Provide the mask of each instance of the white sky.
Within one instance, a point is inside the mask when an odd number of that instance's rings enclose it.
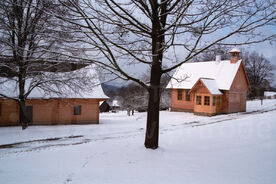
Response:
[[[276,43],[271,44],[267,42],[263,42],[265,43],[260,43],[247,46],[242,46],[239,48],[244,48],[244,49],[249,51],[251,52],[255,51],[260,54],[263,54],[276,68]],[[128,71],[129,72],[134,73],[137,75],[139,75],[139,73],[143,73],[143,72],[148,69],[145,69],[145,65],[137,65],[133,66],[129,66]],[[274,79],[273,85],[276,86],[276,72],[275,70]],[[230,55],[229,56],[230,58]]]

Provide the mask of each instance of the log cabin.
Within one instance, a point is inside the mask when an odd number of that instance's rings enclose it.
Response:
[[[49,93],[44,91],[39,88],[34,88],[27,98],[26,103],[26,113],[29,121],[29,125],[46,125],[69,124],[99,124],[99,102],[108,99],[108,98],[104,93],[101,86],[96,72],[92,66],[84,67],[90,71],[86,74],[91,76],[91,80],[94,84],[91,91],[84,90],[74,91],[70,88],[63,88],[60,94],[54,93]],[[15,126],[20,125],[19,120],[19,106],[18,102],[13,99],[0,97],[0,126]],[[5,94],[5,96],[9,96],[12,98],[16,98],[18,95],[18,91],[16,87],[17,83],[12,80],[8,81],[10,82],[2,83],[0,87],[0,93]],[[83,68],[79,70],[72,72],[82,72]]]
[[[175,111],[194,112],[194,114],[211,116],[218,114],[223,114],[246,111],[246,103],[247,93],[249,89],[249,82],[242,59],[240,57],[240,50],[237,48],[233,48],[230,52],[230,60],[221,60],[221,56],[216,56],[216,61],[196,62],[185,63],[178,67],[172,78],[166,87],[171,90],[171,111]]]

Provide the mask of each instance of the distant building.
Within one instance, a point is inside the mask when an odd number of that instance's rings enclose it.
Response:
[[[264,91],[264,98],[269,98],[274,99],[272,98],[276,99],[276,92],[268,91]]]
[[[115,100],[109,99],[108,100],[104,100],[106,101],[100,103],[100,112],[107,112],[111,111],[113,112],[117,112],[120,108],[118,101],[119,100]]]
[[[111,106],[109,105],[108,100],[107,100],[100,102],[100,112],[109,112],[111,110]]]
[[[43,125],[66,124],[95,124],[99,123],[99,102],[108,99],[102,90],[101,85],[96,85],[91,92],[85,91],[80,91],[77,93],[69,89],[63,89],[62,94],[50,94],[46,93],[42,90],[36,88],[30,93],[26,102],[27,110],[27,115],[30,122],[29,125]],[[19,106],[17,102],[11,99],[0,98],[0,126],[6,126],[19,125]],[[11,81],[9,83],[0,87],[0,93],[5,94],[8,96],[17,96],[18,91],[14,90],[17,82]],[[97,76],[95,71],[93,71],[93,68],[89,68],[93,74],[91,80],[95,82],[95,84],[99,84],[99,80],[96,76]],[[81,72],[81,69],[76,72]]]
[[[224,113],[229,113],[246,111],[246,102],[247,92],[249,89],[249,82],[246,74],[244,65],[240,57],[240,49],[235,48],[230,51],[230,60],[221,60],[220,56],[216,56],[216,61],[201,62],[185,63],[178,67],[173,77],[167,86],[167,88],[171,89],[171,111],[183,111],[194,112],[195,114],[208,115],[212,115]]]

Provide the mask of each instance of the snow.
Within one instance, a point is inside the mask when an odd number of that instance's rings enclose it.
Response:
[[[231,63],[230,60],[222,60],[224,61],[217,62],[215,61],[201,62],[185,63],[178,67],[170,82],[168,83],[167,88],[184,89],[191,89],[197,81],[201,78],[208,78],[213,79],[216,81],[217,85],[220,90],[229,90],[232,84],[238,70],[238,69],[242,62],[242,60],[240,60],[235,63]]]
[[[269,91],[265,91],[264,94],[265,97],[274,97],[276,94],[276,92]]]
[[[119,107],[119,105],[118,100],[113,100],[112,103],[112,107]]]
[[[192,113],[160,111],[160,147],[156,150],[148,150],[143,147],[146,122],[146,113],[137,113],[133,116],[127,116],[126,112],[100,114],[100,125],[37,126],[32,126],[23,131],[18,127],[0,127],[0,145],[6,144],[19,143],[12,148],[0,149],[0,183],[11,184],[24,184],[49,183],[53,184],[68,183],[72,184],[93,183],[131,183],[135,184],[156,183],[161,183],[226,184],[238,183],[247,184],[271,184],[276,182],[276,120],[276,100],[263,100],[263,106],[259,100],[247,102],[247,113],[238,113],[208,117],[192,115]],[[62,138],[54,140],[45,140],[48,138]]]
[[[219,90],[217,86],[216,81],[213,79],[208,79],[202,78],[200,79],[206,87],[210,93],[211,94],[216,95],[220,95],[222,94]]]
[[[94,65],[91,65],[75,71],[69,72],[55,73],[47,72],[43,72],[45,79],[38,79],[34,78],[30,78],[26,80],[25,89],[29,89],[30,87],[38,82],[42,81],[49,84],[51,89],[55,91],[61,92],[61,94],[52,92],[47,92],[39,87],[34,88],[30,94],[29,93],[28,99],[39,99],[62,98],[80,98],[87,99],[85,98],[100,99],[106,99],[110,98],[106,96],[103,91]],[[19,94],[18,83],[16,78],[9,79],[0,77],[0,93],[4,95],[12,98],[16,98]],[[63,85],[62,88],[50,83],[50,81],[55,78],[63,80],[64,82],[72,80],[80,80],[79,78],[92,80],[90,82],[91,86],[87,87],[87,89],[84,88],[76,91],[71,86]],[[76,79],[72,79],[75,77],[76,75]]]
[[[236,52],[240,53],[241,52],[239,48],[235,47],[232,49],[231,49],[230,53]]]

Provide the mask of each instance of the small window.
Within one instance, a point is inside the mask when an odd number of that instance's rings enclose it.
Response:
[[[201,96],[196,96],[196,103],[197,105],[201,105]]]
[[[81,106],[80,105],[78,106],[74,106],[74,115],[81,115]]]
[[[190,101],[190,94],[187,93],[190,91],[187,90],[185,91],[186,95],[186,101]]]
[[[210,97],[208,96],[204,96],[204,105],[210,105]]]
[[[180,100],[182,100],[182,90],[180,89],[178,89],[178,95],[177,99]]]
[[[0,103],[0,117],[2,114],[2,103]]]
[[[217,97],[213,96],[213,102],[212,103],[214,107],[216,104],[216,98]]]

